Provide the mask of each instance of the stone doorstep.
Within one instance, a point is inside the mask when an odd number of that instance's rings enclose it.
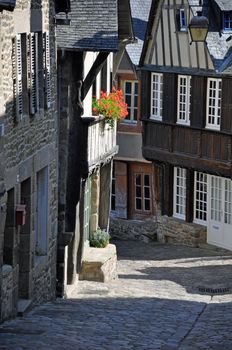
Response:
[[[30,311],[32,304],[32,300],[28,299],[19,299],[17,305],[17,312],[18,316],[23,317],[26,312]]]
[[[86,248],[84,254],[82,262],[82,268],[81,272],[79,276],[79,280],[83,280],[103,282],[108,282],[112,280],[117,278],[117,259],[116,246],[110,243],[107,247],[103,248],[96,248],[90,247]]]

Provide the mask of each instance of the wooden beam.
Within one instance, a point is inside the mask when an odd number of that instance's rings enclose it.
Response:
[[[193,211],[194,193],[194,171],[189,169],[187,169],[186,172],[186,221],[188,222],[192,222],[193,220]]]
[[[100,52],[97,57],[92,66],[83,83],[82,92],[82,101],[84,100],[88,92],[92,85],[98,74],[101,70],[109,54],[109,52]]]

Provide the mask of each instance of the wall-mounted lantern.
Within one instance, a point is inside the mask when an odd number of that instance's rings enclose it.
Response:
[[[191,37],[191,43],[194,42],[204,42],[206,39],[208,33],[209,23],[208,19],[204,16],[193,16],[190,21],[189,25],[189,29]]]
[[[22,204],[17,204],[16,207],[16,225],[21,225],[19,226],[25,225],[26,215],[26,205]]]

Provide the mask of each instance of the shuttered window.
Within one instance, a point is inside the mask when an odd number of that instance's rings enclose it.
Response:
[[[28,44],[29,52],[29,56],[28,54],[29,59],[28,66],[29,82],[29,86],[30,108],[30,114],[34,114],[38,111],[39,107],[39,87],[38,66],[38,33],[30,33],[28,37],[29,45]]]
[[[50,68],[51,70],[50,63],[50,50],[49,33],[47,32],[46,31],[43,35],[43,62],[44,72],[44,76],[45,98],[45,106],[47,109],[50,108],[51,104],[51,77]]]
[[[187,76],[179,75],[178,78],[178,105],[177,118],[177,122],[181,124],[185,124],[189,125],[190,123],[190,108],[191,88],[191,76]]]
[[[185,219],[186,207],[186,169],[177,167],[175,167],[174,170],[174,199],[173,212],[173,216],[174,216],[181,219]]]
[[[12,57],[13,65],[13,79],[14,99],[15,103],[16,121],[22,120],[21,119],[23,114],[23,96],[22,75],[22,61],[21,40],[21,34],[18,34],[13,40],[13,53]]]
[[[152,73],[151,80],[151,118],[159,120],[162,120],[163,102],[163,75],[159,73]]]
[[[207,93],[207,114],[206,127],[208,128],[220,130],[221,114],[221,104],[222,84],[222,79],[208,78]]]

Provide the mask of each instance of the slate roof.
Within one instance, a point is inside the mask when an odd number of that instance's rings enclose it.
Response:
[[[134,32],[135,37],[137,41],[136,43],[127,45],[126,49],[131,60],[134,65],[138,65],[139,63],[140,58],[143,46],[143,44],[145,37],[148,20],[150,11],[151,5],[152,0],[130,0],[131,10],[132,16],[132,20]]]
[[[57,44],[59,48],[95,51],[116,51],[118,48],[118,19],[117,0],[70,0],[71,10],[67,17],[71,19],[70,25],[62,25],[57,23],[57,28],[56,32],[57,36]],[[67,15],[63,14],[59,14],[55,17],[65,19]]]
[[[215,1],[218,5],[221,10],[224,11],[231,11],[232,9],[232,1],[230,0],[215,0]]]

